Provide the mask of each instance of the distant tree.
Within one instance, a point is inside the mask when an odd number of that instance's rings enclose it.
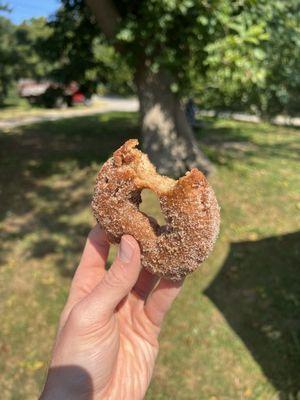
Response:
[[[5,12],[10,12],[10,8],[8,4],[9,3],[6,3],[2,1],[0,1],[0,11]]]
[[[33,19],[26,21],[19,25],[15,25],[6,17],[0,15],[0,103],[3,103],[5,99],[8,95],[9,91],[20,78],[32,78],[37,80],[42,79],[48,76],[52,68],[48,61],[39,56],[38,47],[42,37],[45,42],[52,29],[48,27],[44,18]],[[9,11],[8,6],[0,5],[2,11]]]
[[[23,78],[31,78],[37,80],[43,79],[49,75],[53,69],[53,65],[43,58],[40,47],[42,42],[46,44],[53,30],[48,26],[45,17],[39,17],[24,21],[19,25],[15,26],[15,35],[16,47],[14,50],[18,56],[18,64],[16,67],[18,77]]]
[[[18,57],[15,51],[16,44],[15,35],[14,37],[15,30],[14,25],[10,21],[10,20],[3,16],[0,16],[0,104],[2,104],[7,96],[10,87],[12,83],[15,79],[16,73],[15,67],[18,61]],[[1,6],[4,11],[4,7],[0,4],[0,8]]]

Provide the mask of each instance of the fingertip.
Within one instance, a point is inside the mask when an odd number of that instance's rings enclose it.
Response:
[[[139,244],[136,239],[133,236],[126,234],[122,236],[122,240],[123,239],[130,243],[133,248],[137,251],[140,252],[140,248]]]
[[[140,248],[138,243],[134,238],[133,236],[129,235],[123,235],[121,239],[121,240],[118,251],[118,256],[121,261],[122,262],[126,264],[130,263],[134,262],[132,263],[140,262]]]
[[[123,235],[122,238],[122,240],[124,240],[131,246],[134,251],[135,255],[137,255],[139,258],[141,254],[141,251],[140,246],[138,242],[133,236],[129,235]]]
[[[89,242],[95,247],[98,249],[103,248],[109,248],[109,241],[106,233],[97,223],[91,230],[88,235],[87,240],[87,242]]]
[[[80,262],[79,267],[88,267],[90,268],[94,266],[97,267],[104,267],[108,255],[109,249],[109,243],[105,232],[104,232],[97,223],[89,233],[86,242],[85,246]]]

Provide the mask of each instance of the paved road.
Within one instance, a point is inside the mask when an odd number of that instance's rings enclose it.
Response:
[[[46,110],[41,114],[29,116],[22,116],[0,120],[0,129],[11,128],[46,121],[53,121],[61,119],[83,116],[87,116],[114,111],[133,112],[138,110],[138,102],[136,98],[128,99],[123,99],[111,97],[97,97],[91,107],[76,109]]]
[[[138,111],[138,102],[136,98],[124,99],[115,97],[103,96],[102,97],[96,96],[91,107],[76,109],[48,110],[40,114],[26,117],[27,116],[21,116],[13,118],[5,119],[0,120],[0,129],[12,128],[24,125],[27,125],[39,122],[59,120],[60,119],[92,115],[114,111],[133,112]],[[261,119],[257,116],[241,113],[231,113],[228,112],[224,113],[218,113],[218,117],[231,118],[235,120],[257,123],[261,122]],[[300,127],[300,118],[294,118],[283,116],[278,116],[271,121],[277,125],[289,125],[297,127]],[[207,116],[215,116],[215,111],[200,111],[198,115]]]

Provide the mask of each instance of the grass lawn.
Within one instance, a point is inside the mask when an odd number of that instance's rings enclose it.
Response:
[[[217,172],[211,179],[222,208],[222,227],[220,237],[213,253],[197,272],[187,278],[184,289],[167,318],[161,336],[161,348],[152,383],[147,395],[147,400],[236,400],[247,399],[278,400],[297,400],[300,395],[300,185],[299,180],[300,131],[295,129],[235,122],[228,120],[207,119],[205,128],[197,132],[199,141],[216,166]],[[86,236],[93,223],[89,205],[95,177],[100,165],[126,138],[138,137],[137,114],[114,113],[37,124],[0,132],[0,313],[1,317],[0,342],[0,391],[2,400],[30,400],[37,397],[42,385],[55,333],[58,316],[66,298],[70,281]],[[142,206],[153,216],[158,212],[157,204],[148,193]]]

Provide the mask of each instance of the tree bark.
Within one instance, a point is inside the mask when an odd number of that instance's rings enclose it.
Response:
[[[187,120],[185,113],[178,97],[171,91],[170,86],[172,81],[166,71],[161,71],[155,74],[148,72],[146,68],[136,74],[135,82],[138,90],[138,95],[140,103],[140,110],[143,144],[143,148],[160,172],[167,175],[178,177],[182,175],[188,170],[194,167],[198,168],[207,175],[213,171],[213,167],[211,163],[200,149],[193,132]]]
[[[121,18],[112,0],[84,0],[93,13],[95,17],[97,22],[105,36],[109,39],[113,39],[119,25],[121,21]]]
[[[211,163],[200,149],[193,133],[192,129],[189,125],[179,99],[171,90],[170,87],[172,80],[167,71],[161,71],[157,73],[151,73],[144,60],[137,60],[135,79],[140,105],[140,110],[142,133],[142,146],[158,169],[160,173],[176,177],[183,175],[187,171],[194,167],[198,168],[207,175],[214,170]],[[112,0],[86,0],[87,5],[90,7],[101,29],[108,39],[112,39],[116,32],[121,21],[120,16]]]

